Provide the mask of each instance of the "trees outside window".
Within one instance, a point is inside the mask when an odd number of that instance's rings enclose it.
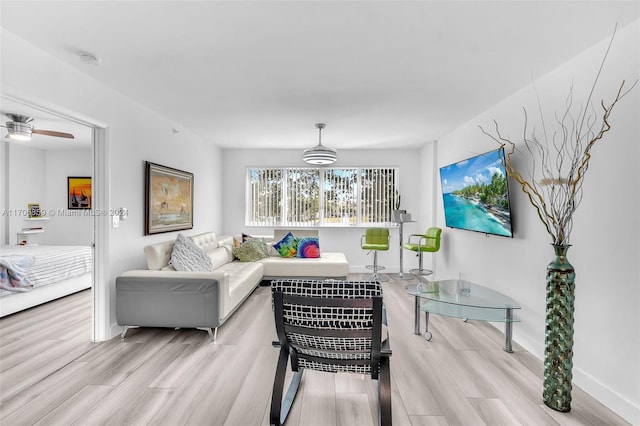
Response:
[[[338,226],[388,224],[392,221],[392,212],[398,195],[398,168],[249,168],[247,172],[247,197],[245,222],[247,226]]]

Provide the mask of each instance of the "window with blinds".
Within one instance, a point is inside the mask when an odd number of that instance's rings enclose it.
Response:
[[[392,222],[392,212],[397,199],[398,175],[398,168],[248,168],[247,179],[246,226],[338,226],[387,224]]]

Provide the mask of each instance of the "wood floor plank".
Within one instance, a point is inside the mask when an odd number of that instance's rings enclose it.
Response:
[[[342,393],[336,400],[336,408],[337,426],[368,426],[374,424],[369,407],[368,396],[364,393]]]
[[[224,424],[230,426],[238,426],[259,424],[264,414],[265,409],[270,403],[270,396],[272,389],[272,382],[275,372],[278,353],[275,349],[270,346],[263,346],[254,356],[253,361],[246,376],[243,384],[237,395],[236,399],[229,412]]]
[[[334,375],[335,379],[335,393],[366,393],[365,380],[370,380],[370,378],[363,375],[354,374],[346,373],[337,373]]]
[[[437,359],[439,364],[455,382],[466,397],[491,398],[495,397],[496,393],[491,382],[485,380],[478,372],[474,364],[468,361],[478,352],[472,351],[441,350],[429,352]]]
[[[481,418],[470,403],[469,403],[462,390],[458,385],[455,377],[451,376],[438,360],[432,351],[428,351],[424,353],[425,359],[425,365],[429,365],[431,373],[425,379],[425,385],[432,390],[432,394],[442,414],[447,418],[447,422],[452,425],[480,425],[484,424]]]
[[[302,393],[301,398],[297,398],[294,404],[298,406],[300,410],[299,419],[299,426],[312,426],[320,424],[334,425],[337,423],[336,416],[336,387],[334,375],[313,371],[305,371],[303,378],[303,383],[304,387],[300,390]]]
[[[396,380],[400,396],[409,415],[441,415],[443,414],[439,406],[433,393],[438,389],[430,389],[426,379],[432,372],[423,356],[423,352],[417,352],[407,353],[400,351],[395,351],[392,356],[393,360],[392,375]]]
[[[0,422],[8,424],[19,422],[33,423],[44,417],[53,409],[79,390],[90,379],[91,375],[86,363],[72,362],[54,373],[10,396],[3,394],[2,406],[0,404]]]
[[[115,386],[114,391],[109,393],[100,404],[96,405],[86,417],[87,424],[125,424],[135,418],[138,411],[138,406],[146,402],[145,393],[157,375],[167,367],[184,349],[184,345],[173,345],[167,344],[158,349],[155,345],[148,345],[147,352],[138,349],[142,344],[134,343],[127,343],[131,349],[136,349],[135,353],[145,360],[144,362],[130,362],[130,358],[125,358],[125,363],[118,363],[122,371],[115,373],[112,368],[105,374],[100,375],[97,380],[93,380],[91,384],[100,385],[108,385]]]
[[[62,368],[76,359],[84,353],[94,347],[94,343],[88,342],[62,341],[49,347],[46,351],[38,353],[30,358],[26,359],[21,363],[1,373],[2,389],[2,400],[9,399],[28,388],[35,385],[39,382]]]
[[[43,338],[48,339],[55,338],[60,332],[72,327],[79,321],[83,321],[85,325],[90,319],[90,315],[89,306],[80,298],[73,298],[63,310],[55,305],[45,305],[47,321],[50,321],[56,324],[56,331],[52,334],[50,329],[42,327],[42,323],[38,321],[28,320],[38,312],[31,309],[27,316],[20,313],[7,319],[3,319],[0,323],[1,332],[4,337],[9,338],[19,336],[24,339],[38,340]]]
[[[237,352],[235,347],[227,345],[215,345],[203,346],[197,349],[207,351],[202,364],[192,365],[186,370],[184,379],[176,388],[170,400],[156,412],[150,423],[156,425],[164,425],[171,426],[176,425],[195,424],[199,421],[209,425],[222,425],[235,396],[235,391],[232,379],[241,375],[233,370],[241,365],[242,359],[237,357]],[[225,387],[229,388],[225,391]]]
[[[411,426],[449,426],[449,424],[444,416],[411,416]]]
[[[391,394],[392,401],[392,419],[394,424],[398,426],[411,426],[412,422],[410,417],[407,412],[404,402],[401,396],[397,386],[395,377],[392,377],[391,380],[392,396]],[[378,389],[376,383],[376,403],[378,397],[377,393]],[[372,407],[378,412],[378,407],[377,404]]]
[[[540,412],[539,407],[542,383],[540,378],[530,375],[530,370],[513,368],[509,358],[498,360],[493,356],[475,356],[476,353],[469,352],[464,355],[472,358],[468,359],[477,367],[482,379],[492,383],[496,391],[497,397],[506,405],[522,424],[534,424],[541,421],[545,424],[554,424],[553,420]],[[531,403],[538,400],[538,403]]]
[[[176,389],[188,384],[188,380],[190,377],[190,372],[194,370],[199,370],[208,364],[208,360],[218,349],[216,345],[210,344],[207,336],[205,343],[193,343],[189,344],[175,343],[170,343],[183,349],[174,359],[170,360],[168,365],[149,383],[149,388],[157,388]]]
[[[468,398],[469,402],[475,409],[487,425],[498,426],[510,426],[518,423],[518,419],[511,412],[499,398]]]
[[[107,424],[128,425],[145,425],[149,424],[157,411],[166,405],[176,391],[175,389],[147,388],[140,396],[132,406],[126,412],[126,416],[115,416],[107,422]]]
[[[67,310],[71,310],[75,306],[81,305],[89,309],[91,305],[91,297],[90,299],[91,290],[83,290],[52,302],[53,303],[47,303],[9,315],[0,319],[0,335],[2,335],[4,330],[12,330],[15,328],[19,329],[26,324],[38,323],[43,317],[48,318],[53,313]],[[90,318],[91,314],[90,310],[84,314]]]
[[[114,386],[87,385],[82,388],[76,393],[65,400],[35,424],[39,426],[49,425],[53,426],[62,425],[84,424],[85,414],[93,407],[105,398],[107,394],[113,390]]]
[[[3,343],[2,351],[0,349],[0,373],[6,372],[13,368],[23,364],[25,360],[31,359],[39,354],[48,352],[48,350],[58,345],[58,342],[53,340],[41,340],[27,344],[26,345],[24,340],[17,339],[7,343]],[[4,376],[3,379],[7,381],[9,376]]]
[[[99,343],[89,342],[91,310],[91,292],[87,291],[0,319],[0,424],[98,425],[103,424],[200,425],[267,424],[277,349],[270,346],[275,334],[269,287],[259,287],[219,330],[217,343],[211,343],[206,332],[192,329],[146,328],[131,330],[125,340],[118,337]],[[514,343],[514,353],[508,354],[502,350],[504,335],[502,329],[479,321],[463,322],[457,319],[432,316],[429,327],[434,336],[430,343],[414,333],[413,298],[403,289],[407,282],[393,278],[383,285],[391,350],[391,379],[393,418],[395,425],[521,424],[529,425],[628,425],[624,420],[575,385],[571,413],[557,413],[542,404],[542,362]],[[306,370],[287,426],[329,426],[341,424],[372,424],[377,422],[377,381],[362,377],[352,378]],[[349,279],[360,280],[363,274],[351,274]],[[420,324],[424,332],[424,316]]]

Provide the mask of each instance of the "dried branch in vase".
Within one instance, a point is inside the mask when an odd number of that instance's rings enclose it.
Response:
[[[582,188],[584,179],[591,157],[591,151],[595,143],[600,140],[611,127],[609,117],[615,105],[636,86],[637,79],[630,88],[625,90],[625,81],[623,80],[614,99],[608,105],[601,101],[601,118],[592,107],[591,99],[613,40],[613,37],[607,49],[584,107],[574,107],[573,96],[573,87],[570,88],[563,114],[555,116],[555,129],[549,138],[542,111],[540,111],[542,128],[544,134],[541,141],[535,134],[535,128],[528,137],[529,122],[527,111],[523,107],[524,115],[523,146],[519,148],[512,140],[503,136],[500,132],[498,123],[494,120],[494,132],[490,133],[480,126],[481,131],[505,148],[505,166],[508,175],[518,182],[539,216],[552,240],[553,244],[568,245],[573,223],[573,215],[582,200]],[[516,152],[525,158],[526,168],[515,168],[513,156]],[[521,169],[527,169],[525,177]]]

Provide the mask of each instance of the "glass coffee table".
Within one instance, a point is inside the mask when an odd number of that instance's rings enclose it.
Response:
[[[464,320],[479,320],[491,322],[505,322],[505,345],[503,349],[507,352],[512,353],[512,323],[521,321],[513,313],[513,309],[520,309],[519,305],[510,298],[499,292],[465,280],[451,279],[405,285],[406,292],[415,297],[415,334],[420,334],[420,311],[425,312],[426,326],[424,337],[427,341],[431,340],[433,334],[428,331],[429,317],[430,313],[450,317],[460,318]]]

